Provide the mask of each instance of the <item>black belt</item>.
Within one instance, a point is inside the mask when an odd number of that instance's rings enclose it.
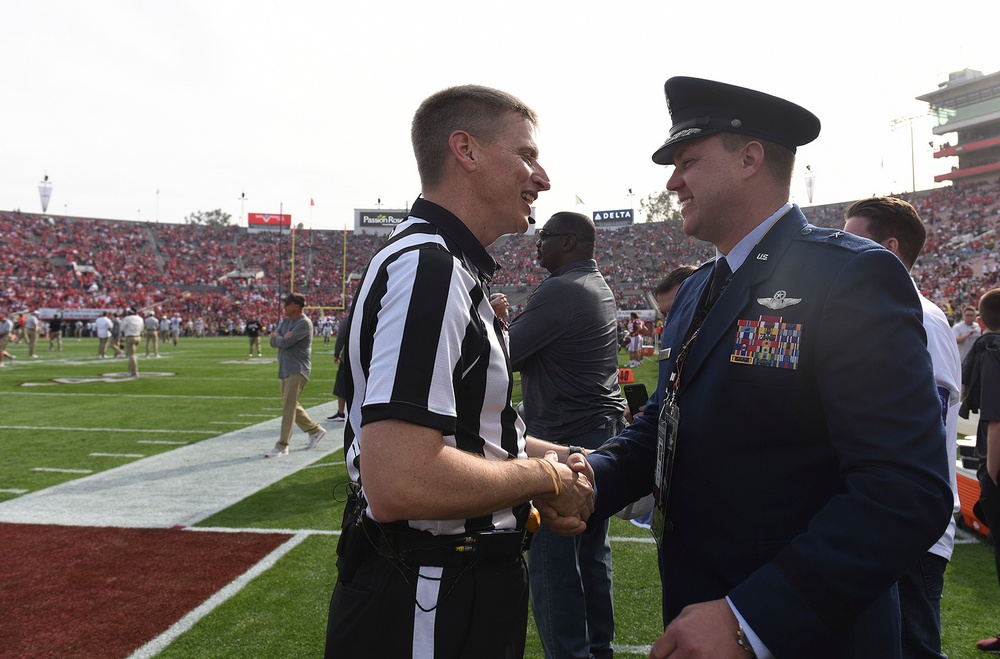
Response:
[[[437,536],[428,532],[393,524],[381,524],[363,515],[364,530],[374,549],[384,557],[415,565],[450,567],[463,566],[475,561],[509,561],[520,557],[530,543],[531,534],[524,530],[508,530],[486,531],[459,535]]]

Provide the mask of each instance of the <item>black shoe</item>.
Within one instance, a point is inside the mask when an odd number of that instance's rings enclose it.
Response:
[[[327,421],[344,421],[345,417],[344,413],[335,413],[337,414],[327,417]]]

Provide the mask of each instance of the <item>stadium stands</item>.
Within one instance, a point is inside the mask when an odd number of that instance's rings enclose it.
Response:
[[[151,307],[160,315],[179,313],[185,320],[202,316],[211,334],[232,320],[256,315],[266,323],[279,317],[278,292],[289,290],[291,245],[288,234],[248,233],[245,228],[146,223],[0,212],[0,242],[4,247],[0,267],[0,310],[11,312],[44,307],[65,309]],[[913,272],[921,291],[949,312],[977,302],[981,294],[1000,285],[1000,254],[996,240],[1000,218],[1000,180],[899,195],[915,205],[928,226],[928,243]],[[596,256],[622,310],[650,308],[648,293],[668,271],[681,264],[699,264],[713,255],[710,247],[685,235],[678,222],[640,224],[600,233]],[[345,272],[352,285],[385,237],[338,231],[303,231],[296,239],[295,290],[306,295],[311,304],[338,307],[343,303],[342,288]],[[535,262],[535,248],[532,236],[505,236],[490,248],[502,266],[491,287],[508,295],[515,311],[545,275]],[[840,226],[849,202],[804,209],[809,220],[821,226]],[[235,270],[265,273],[262,279],[225,279],[224,275]]]

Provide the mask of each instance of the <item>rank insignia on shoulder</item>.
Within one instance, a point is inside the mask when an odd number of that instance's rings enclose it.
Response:
[[[764,298],[757,298],[757,302],[763,306],[773,310],[778,310],[798,304],[802,301],[802,298],[795,298],[787,297],[786,291],[782,290],[777,290],[772,297]]]
[[[758,320],[738,320],[736,337],[730,362],[736,363],[794,370],[797,369],[800,353],[800,345],[802,334],[802,324],[783,323],[781,316],[760,316]]]

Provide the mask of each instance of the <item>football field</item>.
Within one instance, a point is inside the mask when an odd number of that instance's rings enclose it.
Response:
[[[329,432],[316,450],[304,451],[306,436],[296,428],[289,457],[268,461],[261,456],[277,439],[280,409],[275,351],[266,347],[263,358],[247,358],[246,338],[182,338],[177,346],[161,345],[161,359],[140,358],[138,379],[127,379],[124,359],[97,360],[97,339],[65,339],[63,352],[48,352],[48,343],[39,341],[39,359],[29,359],[24,344],[10,348],[17,362],[0,370],[0,443],[6,458],[0,462],[0,545],[8,562],[0,577],[0,657],[319,657],[323,654],[327,608],[336,574],[335,555],[347,478],[343,462],[342,425],[324,421],[336,410],[331,391],[335,370],[331,348],[314,339],[313,372],[301,403]],[[612,522],[617,655],[644,656],[661,630],[655,548],[646,532],[616,518]],[[1000,598],[990,548],[981,540],[964,533],[948,571],[943,606],[945,651],[952,657],[976,657],[975,640],[1000,632]],[[656,379],[655,363],[649,360],[635,375],[651,389]],[[536,632],[530,626],[526,657],[542,657]]]

